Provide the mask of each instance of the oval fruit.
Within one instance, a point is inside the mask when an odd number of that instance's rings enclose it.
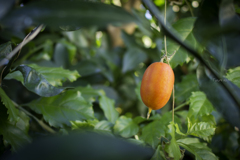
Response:
[[[153,110],[157,110],[165,106],[165,105],[168,101],[170,98],[172,91],[174,83],[174,73],[172,69],[168,64],[160,62],[155,62],[150,65],[146,70],[143,76],[140,91],[141,96],[142,100],[146,106]]]

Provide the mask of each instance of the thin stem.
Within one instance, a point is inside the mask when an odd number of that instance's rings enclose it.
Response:
[[[152,109],[150,107],[148,110],[147,119],[149,119]]]
[[[37,36],[43,28],[44,26],[43,24],[37,27],[28,34],[20,44],[16,47],[15,47],[13,51],[8,54],[5,58],[0,61],[0,68],[9,62],[10,59],[21,50],[21,48]]]
[[[164,58],[165,56],[167,61],[167,44],[166,35],[164,35],[164,43],[165,49],[165,53]],[[167,15],[166,17],[167,11],[167,0],[165,0],[165,4],[164,15],[164,23],[166,26],[166,19]]]
[[[175,94],[174,89],[174,85],[173,88],[172,94],[173,96],[172,95],[173,99],[172,110],[172,120],[174,124],[174,102],[175,104],[174,96],[174,92]]]
[[[175,108],[174,111],[176,111],[182,108],[190,103],[190,101],[185,101],[187,102],[183,103]],[[170,112],[172,112],[171,110]]]
[[[188,1],[189,0],[186,0],[186,4],[187,4],[191,13],[192,17],[194,17],[194,15],[192,7]]]
[[[37,121],[41,127],[48,131],[49,132],[55,134],[56,132],[42,121],[40,120],[29,112],[17,104],[16,102],[12,101],[15,106],[19,109],[21,110],[27,115],[31,117]]]
[[[167,36],[180,45],[189,53],[193,55],[197,60],[205,66],[216,79],[221,79],[221,76],[210,67],[210,63],[209,65],[202,56],[195,50],[187,44],[183,42],[182,41],[182,40],[173,33],[169,27],[165,27],[167,26],[163,23],[162,17],[161,19],[161,14],[158,10],[156,6],[149,0],[142,0],[147,7],[148,7],[150,12],[156,17],[158,21],[161,25],[162,27],[162,31],[166,33],[164,34],[167,34]],[[240,106],[240,101],[238,101],[238,97],[235,93],[231,92],[231,90],[228,84],[227,84],[222,81],[220,81],[221,84],[228,93],[233,99],[235,103],[239,106]]]

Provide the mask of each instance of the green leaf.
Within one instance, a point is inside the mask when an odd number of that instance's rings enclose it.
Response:
[[[35,64],[29,64],[31,65],[26,65],[34,69],[39,73],[43,75],[44,77],[51,85],[56,86],[62,86],[62,82],[66,82],[64,81],[69,80],[71,82],[76,81],[80,76],[76,70],[72,71],[67,70],[62,68],[62,67],[57,68],[49,67],[44,67],[38,66]]]
[[[66,157],[72,157],[72,159],[91,160],[149,160],[153,154],[153,150],[139,145],[136,145],[120,138],[112,136],[108,136],[104,134],[98,134],[93,132],[85,131],[83,132],[70,134],[65,136],[44,136],[43,138],[39,139],[14,155],[11,155],[9,159],[21,159],[25,160],[30,159],[39,160],[66,159]]]
[[[58,1],[56,6],[56,1],[37,1],[39,2],[34,2],[27,4],[23,7],[18,8],[9,13],[7,16],[2,19],[2,24],[6,26],[11,27],[17,30],[33,25],[40,24],[45,24],[57,30],[61,26],[71,26],[69,27],[72,31],[80,28],[78,27],[85,27],[96,26],[103,27],[109,24],[122,25],[120,24],[137,21],[130,13],[129,13],[122,8],[117,6],[109,5],[102,3],[96,3],[84,1]]]
[[[189,128],[187,134],[197,136],[202,138],[207,139],[209,136],[214,135],[216,127],[211,124],[210,124],[206,122],[198,122],[200,123],[195,123],[189,126],[191,127]]]
[[[3,104],[0,104],[0,135],[3,135],[3,139],[8,143],[11,145],[13,151],[15,151],[22,147],[27,143],[30,143],[31,139],[30,138],[26,132],[25,127],[21,126],[20,123],[21,123],[19,120],[16,126],[10,123],[7,119],[8,119],[7,112],[6,108],[1,105]]]
[[[200,66],[199,66],[197,70],[197,74],[199,83],[200,84],[200,88],[206,95],[208,99],[221,115],[233,126],[240,128],[240,109],[238,104],[240,103],[240,98],[239,100],[240,93],[240,89],[230,81],[226,80],[228,79],[223,78],[218,81],[209,71],[204,68]],[[232,94],[228,93],[230,92],[222,85],[227,85],[229,89]]]
[[[218,158],[212,153],[210,148],[208,148],[206,143],[202,143],[198,140],[200,139],[194,138],[184,138],[186,139],[181,139],[177,140],[177,142],[180,146],[184,148],[190,152],[195,155],[195,159],[198,160],[217,160]]]
[[[231,81],[240,88],[240,67],[237,67],[233,69],[229,69],[227,74],[226,78]]]
[[[42,74],[38,72],[34,69],[33,68],[26,65],[21,65],[17,67],[16,70],[19,70],[22,74],[24,78],[23,85],[29,90],[43,97],[49,97],[54,96],[60,93],[65,89],[63,88],[57,88],[53,86],[46,80]]]
[[[76,70],[75,71],[71,71],[64,69],[61,67],[57,68],[51,67],[42,67],[35,64],[30,64],[26,65],[26,66],[30,67],[43,76],[51,85],[56,86],[62,86],[62,82],[65,82],[66,80],[70,80],[68,81],[72,82],[78,79],[77,78],[81,77],[80,76]],[[14,71],[16,72],[11,73],[6,76],[7,79],[11,79],[12,78],[21,81],[23,84],[23,78],[20,72],[18,71]]]
[[[93,89],[89,84],[88,86],[84,87],[78,87],[74,89],[77,90],[81,92],[83,98],[88,101],[90,102],[94,102],[95,101],[97,97],[105,95],[105,92],[102,90]]]
[[[15,108],[15,107],[12,101],[6,94],[2,88],[0,86],[0,93],[1,101],[5,106],[7,108],[8,118],[11,122],[12,121],[17,122],[18,120],[19,110]]]
[[[160,141],[161,137],[165,137],[165,130],[166,128],[164,122],[163,124],[161,120],[156,120],[143,127],[142,132],[142,136],[141,134],[140,139],[144,140],[146,143],[152,146],[152,148],[156,148],[158,144]]]
[[[134,118],[133,121],[137,124],[141,123],[142,122],[147,121],[147,119],[141,116],[138,116]]]
[[[153,160],[165,160],[165,156],[161,148],[163,146],[159,145],[158,146],[152,158],[150,159]]]
[[[12,45],[11,47],[12,42],[6,42],[8,43],[1,44],[0,47],[0,61],[6,57],[12,50]]]
[[[141,50],[141,49],[134,47],[132,48],[131,48],[124,54],[123,61],[123,65],[122,72],[124,73],[128,71],[130,71],[136,68],[139,64],[139,63],[144,62],[147,58],[147,57],[146,53]]]
[[[111,99],[106,96],[101,96],[99,99],[100,106],[103,111],[105,116],[110,122],[114,124],[118,118],[119,117],[119,113],[117,111],[114,106],[114,100]]]
[[[111,132],[112,130],[113,124],[112,123],[105,120],[103,120],[101,121],[96,124],[94,129],[100,130],[107,131]]]
[[[192,42],[189,44],[196,43],[196,41],[192,34],[191,35],[194,25],[196,18],[190,18],[184,18],[179,20],[171,26],[176,30],[176,31],[179,36],[180,39],[184,42]],[[188,56],[186,51],[182,49],[180,45],[172,41],[167,38],[167,50],[169,55],[172,55],[169,62],[170,62],[171,67],[174,68],[178,65],[180,64],[181,65],[187,60]],[[190,39],[190,41],[186,40],[189,39]]]
[[[39,114],[42,114],[45,120],[52,126],[59,127],[63,127],[64,124],[69,126],[71,125],[70,121],[83,120],[93,119],[94,118],[93,111],[91,104],[84,99],[79,91],[69,90],[59,95],[51,97],[44,97],[37,100],[35,100],[27,104],[26,105]]]
[[[70,122],[72,126],[73,131],[75,129],[93,129],[94,127],[94,125],[85,121],[81,121],[77,120],[76,121],[72,121]]]
[[[199,90],[198,85],[197,78],[195,74],[189,74],[183,77],[181,82],[180,83],[176,83],[175,88],[176,93],[175,91],[175,93],[176,103],[178,104],[188,99],[193,91],[197,91]]]
[[[210,113],[213,111],[213,107],[211,103],[208,100],[206,96],[203,92],[197,91],[199,92],[192,92],[192,94],[190,98],[190,106],[188,116],[190,119],[192,116],[196,119],[201,116],[212,114]]]
[[[119,134],[123,137],[128,138],[132,136],[137,134],[139,130],[139,128],[137,124],[130,118],[124,117],[126,116],[122,116],[118,118],[115,125],[114,126],[114,133]]]
[[[180,148],[176,141],[175,136],[175,129],[174,124],[172,121],[169,126],[168,124],[169,132],[172,138],[170,142],[170,144],[166,144],[165,146],[165,150],[168,154],[168,156],[174,158],[174,160],[179,160],[182,156],[181,151],[180,153]]]
[[[175,123],[176,130],[176,134],[177,133],[180,135],[186,136],[188,135],[181,132],[177,123]]]

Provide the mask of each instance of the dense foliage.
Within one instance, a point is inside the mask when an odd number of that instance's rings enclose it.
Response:
[[[19,158],[26,159],[63,159],[67,157],[81,159],[150,159],[154,160],[171,159],[177,160],[182,159],[210,160],[219,159],[230,159],[234,160],[240,158],[240,140],[239,136],[240,122],[240,27],[240,3],[236,0],[168,0],[166,7],[164,0],[55,0],[46,1],[42,0],[0,0],[0,113],[0,158],[13,159]],[[146,118],[148,110],[141,100],[140,93],[141,80],[145,70],[151,63],[160,61],[165,56],[165,63],[169,63],[175,74],[174,92],[168,103],[160,110],[152,111],[150,118]],[[166,11],[166,24],[163,19]],[[171,106],[175,107],[174,113]]]

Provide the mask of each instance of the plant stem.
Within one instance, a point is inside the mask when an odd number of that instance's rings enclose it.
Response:
[[[174,111],[176,111],[182,108],[190,103],[189,99],[188,101],[187,101],[184,103],[183,103],[175,108]],[[172,111],[171,110],[171,112],[172,112]]]
[[[172,93],[173,97],[172,95],[173,99],[172,110],[172,120],[174,124],[174,101],[175,103],[174,96],[175,98],[174,93],[174,86],[173,84],[173,89]]]
[[[167,0],[165,0],[165,4],[164,15],[164,23],[166,26],[166,18],[167,10],[166,12],[167,8]],[[164,41],[165,51],[165,55],[167,61],[167,46],[166,35],[164,35]]]
[[[26,115],[30,116],[38,122],[40,126],[49,132],[55,134],[56,132],[42,121],[40,120],[29,112],[17,104],[16,102],[12,101],[15,106],[19,109],[23,111]]]
[[[185,0],[187,5],[188,5],[189,9],[191,13],[192,17],[194,17],[194,15],[192,7],[188,1],[189,0]]]

